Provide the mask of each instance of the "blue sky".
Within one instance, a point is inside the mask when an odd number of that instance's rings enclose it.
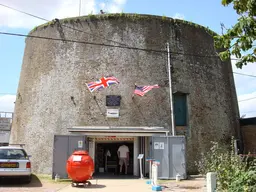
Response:
[[[171,0],[88,0],[82,0],[82,6],[81,12],[83,16],[90,13],[98,13],[100,9],[109,12],[117,12],[132,13],[149,14],[180,18],[186,20],[194,22],[208,27],[218,33],[222,32],[221,31],[220,23],[224,23],[227,28],[236,23],[237,19],[237,15],[231,6],[225,7],[221,5],[221,0],[181,0],[177,1]],[[0,104],[0,111],[12,111],[14,106],[15,96],[18,85],[25,44],[25,39],[21,37],[17,37],[0,35]],[[0,3],[47,19],[61,18],[74,16],[78,16],[79,12],[79,0],[56,0],[52,1],[48,0],[41,1],[27,0],[0,0]],[[45,22],[0,6],[0,31],[26,34],[35,26]],[[240,100],[256,97],[256,78],[238,75],[234,75],[238,94]],[[246,114],[246,117],[256,116],[256,99],[247,101],[239,102],[240,111],[241,115]],[[236,72],[244,73],[252,75],[256,75],[256,64],[250,64],[241,70],[234,68],[232,69]]]

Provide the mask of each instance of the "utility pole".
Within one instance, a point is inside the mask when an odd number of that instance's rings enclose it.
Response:
[[[81,0],[79,0],[79,15],[80,17],[81,9]]]
[[[175,136],[176,134],[175,130],[174,115],[173,99],[172,88],[172,82],[171,71],[170,56],[170,52],[169,43],[167,43],[167,47],[168,59],[168,69],[169,81],[169,85],[170,101],[171,117],[171,124],[172,132],[172,136]]]

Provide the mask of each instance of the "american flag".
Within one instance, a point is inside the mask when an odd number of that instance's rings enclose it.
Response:
[[[151,85],[147,86],[139,86],[135,85],[134,95],[135,94],[140,96],[144,96],[145,94],[146,93],[153,89],[154,88],[159,88],[159,87],[156,83],[156,85],[149,86]]]
[[[118,79],[112,76],[108,77],[103,77],[97,81],[88,83],[86,83],[87,86],[90,91],[91,92],[107,87],[114,84],[118,84],[119,83]]]

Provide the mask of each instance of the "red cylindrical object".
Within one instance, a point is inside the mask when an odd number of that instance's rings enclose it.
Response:
[[[83,150],[78,150],[80,151],[75,151],[69,158],[67,161],[66,168],[68,175],[74,182],[84,182],[92,178],[92,176],[94,172],[94,164],[93,159],[89,156],[88,152]]]

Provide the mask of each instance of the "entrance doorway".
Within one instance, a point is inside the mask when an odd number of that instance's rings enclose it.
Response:
[[[120,174],[119,171],[120,169],[118,156],[117,152],[119,147],[124,144],[125,145],[129,148],[129,164],[127,172],[128,175],[133,175],[134,150],[134,146],[133,141],[129,141],[123,142],[125,141],[121,141],[115,142],[117,141],[113,141],[109,142],[96,142],[95,147],[96,147],[95,154],[95,173],[98,174],[100,173],[103,174],[117,175]],[[123,164],[122,170],[122,174],[126,173],[125,172],[125,168]]]

